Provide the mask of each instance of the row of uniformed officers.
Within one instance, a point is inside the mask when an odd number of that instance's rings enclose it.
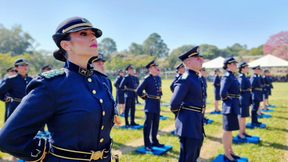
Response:
[[[58,48],[53,54],[56,59],[66,63],[63,68],[42,73],[36,78],[30,81],[26,88],[27,95],[17,96],[12,96],[13,92],[4,91],[0,94],[3,101],[19,104],[0,130],[0,150],[27,161],[44,161],[48,162],[63,161],[93,161],[98,162],[111,161],[111,147],[112,141],[110,134],[113,124],[120,124],[116,103],[112,95],[112,84],[109,78],[99,70],[94,70],[93,64],[102,58],[98,53],[97,40],[102,34],[101,30],[94,27],[87,19],[80,17],[72,17],[62,22],[56,29],[53,39]],[[180,145],[180,154],[179,161],[196,161],[199,156],[203,141],[204,130],[203,125],[207,94],[206,89],[207,85],[205,80],[197,75],[202,68],[203,60],[199,52],[199,47],[197,46],[179,56],[182,62],[182,74],[172,85],[173,94],[170,101],[171,111],[176,114],[176,133],[179,137]],[[157,138],[160,112],[160,101],[162,94],[159,70],[154,60],[145,65],[149,73],[137,87],[136,79],[133,75],[133,68],[130,64],[126,69],[128,73],[120,83],[113,83],[118,87],[117,92],[121,90],[125,91],[124,101],[125,105],[125,123],[126,127],[137,125],[134,120],[135,104],[135,91],[145,102],[145,119],[143,132],[144,136],[145,150],[153,151],[151,146],[162,147]],[[235,59],[231,57],[224,60],[225,74],[222,78],[220,92],[223,102],[223,126],[224,130],[223,141],[226,159],[233,160],[239,157],[232,151],[232,136],[231,131],[239,128],[237,117],[241,107],[238,97],[245,91],[240,91],[239,83],[233,73],[237,68]],[[46,124],[51,134],[49,139],[35,137],[36,133]],[[255,92],[253,110],[259,107],[257,92],[258,78],[251,92]],[[25,60],[15,61],[15,68],[28,64]],[[16,84],[8,79],[1,85],[0,90],[6,88],[5,84]],[[27,84],[29,79],[26,75],[16,75]],[[117,102],[123,105],[123,98],[117,96]],[[128,111],[131,111],[130,124],[128,120]],[[151,131],[152,137],[152,143],[149,138]],[[19,68],[17,74],[21,74]],[[20,90],[15,87],[15,91]]]
[[[40,74],[37,78],[33,79],[27,75],[28,67],[28,62],[24,59],[19,59],[15,61],[15,68],[18,72],[16,75],[5,80],[0,86],[0,92],[1,100],[15,106],[8,108],[8,118],[4,125],[0,131],[0,150],[27,161],[47,161],[45,162],[66,161],[111,161],[111,148],[112,140],[110,137],[111,130],[114,124],[120,124],[116,103],[112,95],[112,84],[110,80],[103,72],[103,62],[105,62],[102,55],[98,54],[97,39],[102,35],[102,31],[94,27],[87,19],[80,17],[72,17],[64,21],[57,27],[56,32],[52,37],[58,48],[53,54],[57,60],[65,62],[64,68],[52,70]],[[123,79],[118,87],[118,83],[115,84],[120,90],[125,92],[125,124],[127,127],[137,125],[134,120],[135,106],[135,93],[145,100],[145,109],[144,135],[145,149],[152,152],[152,146],[161,147],[165,145],[158,143],[157,134],[159,125],[160,107],[160,100],[162,93],[158,66],[154,60],[145,65],[149,73],[142,81],[140,85],[133,73],[133,68],[130,64],[125,70],[129,73]],[[37,132],[46,124],[51,134],[48,139],[36,137]],[[117,98],[118,103],[123,104],[123,98]],[[130,124],[128,121],[128,111],[131,111]],[[149,139],[150,131],[152,135],[152,143]],[[21,69],[26,72],[21,73]]]
[[[224,147],[224,161],[236,161],[240,157],[233,152],[232,145],[232,130],[239,130],[239,134],[237,138],[247,140],[246,137],[252,137],[245,131],[245,118],[249,116],[249,106],[252,105],[251,115],[252,119],[252,125],[257,126],[261,125],[257,117],[257,112],[259,112],[259,103],[263,100],[267,101],[262,103],[268,106],[268,97],[271,92],[271,82],[269,79],[269,71],[265,69],[263,78],[260,76],[261,72],[260,66],[252,67],[254,73],[249,79],[246,76],[249,70],[247,63],[241,62],[237,67],[237,62],[233,57],[229,57],[224,60],[223,67],[225,71],[222,78],[219,77],[220,71],[219,69],[215,70],[216,75],[213,82],[216,101],[222,99],[222,109],[223,129],[224,131],[222,139]],[[202,58],[198,51],[198,47],[196,47],[178,57],[184,62],[176,67],[178,73],[175,77],[170,86],[170,88],[173,93],[170,103],[172,112],[176,113],[176,133],[179,137],[180,145],[180,156],[179,161],[196,161],[199,156],[201,147],[203,142],[203,135],[205,135],[203,127],[204,114],[206,105],[207,91],[206,92],[207,85],[205,77],[205,69],[202,68]],[[238,68],[239,74],[238,80],[236,77],[235,73]],[[219,111],[217,106],[215,111]]]

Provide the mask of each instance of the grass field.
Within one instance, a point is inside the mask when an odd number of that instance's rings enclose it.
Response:
[[[272,91],[272,95],[269,100],[270,104],[275,104],[274,112],[268,114],[272,114],[272,118],[259,119],[259,121],[264,123],[268,126],[264,129],[246,129],[249,134],[260,136],[260,143],[256,144],[242,143],[244,144],[233,144],[234,152],[243,157],[248,157],[250,162],[274,162],[285,162],[288,158],[288,83],[274,83],[274,88]],[[113,154],[118,153],[120,156],[120,162],[176,162],[179,156],[179,146],[178,137],[169,133],[175,129],[174,124],[174,115],[169,111],[169,107],[161,106],[161,115],[170,117],[165,120],[160,120],[159,139],[160,143],[174,146],[171,150],[161,156],[157,156],[149,154],[140,154],[133,151],[138,147],[143,146],[143,129],[135,130],[127,130],[119,129],[118,126],[114,126],[111,135],[114,141],[113,146]],[[215,121],[211,124],[205,125],[206,138],[204,140],[199,161],[212,161],[220,153],[224,152],[221,140],[222,136],[222,119],[221,115],[212,115],[208,113],[214,109],[213,102],[214,98],[212,85],[208,82],[208,102],[211,104],[207,104],[206,116]],[[162,80],[162,87],[164,95],[161,100],[163,104],[168,104],[171,96],[171,93],[169,87],[171,80]],[[143,105],[136,105],[136,122],[142,124],[144,121],[144,111],[142,111]],[[3,126],[4,103],[0,102],[0,126]],[[8,154],[0,154],[0,162],[2,157],[7,158]],[[234,136],[239,133],[235,130],[233,133]],[[140,103],[144,103],[144,101],[139,98]],[[250,122],[250,118],[247,118],[246,122]],[[122,123],[124,122],[124,118],[122,118]]]

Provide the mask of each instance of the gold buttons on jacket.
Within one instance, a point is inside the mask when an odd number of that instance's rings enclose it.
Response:
[[[100,99],[100,103],[103,103],[103,101],[104,100]]]
[[[103,110],[102,115],[105,116],[105,111],[104,112]]]
[[[101,144],[104,140],[102,137],[100,140],[100,142]]]
[[[104,129],[104,125],[102,125],[101,130],[103,130]]]
[[[92,82],[92,79],[90,78],[88,78],[88,82]]]
[[[92,90],[92,93],[95,94],[96,94],[96,90]]]

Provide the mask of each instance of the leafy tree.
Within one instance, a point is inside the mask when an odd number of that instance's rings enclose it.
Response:
[[[247,46],[245,45],[243,46],[238,43],[236,43],[230,47],[228,46],[225,50],[224,48],[224,53],[222,54],[229,54],[224,57],[229,56],[238,56],[240,51],[242,51],[242,50],[247,48]]]
[[[179,63],[182,61],[178,58],[178,56],[187,51],[193,48],[195,46],[193,45],[184,45],[182,46],[177,48],[173,50],[172,51],[169,56],[169,57],[166,58],[166,59],[169,64],[168,64],[169,66],[168,67],[172,69]]]
[[[20,25],[12,27],[12,29],[10,30],[6,29],[2,24],[0,27],[0,36],[1,34],[0,41],[0,52],[3,53],[11,53],[11,56],[21,55],[25,52],[28,52],[29,48],[33,49],[32,45],[34,41],[34,39],[27,33],[22,31],[22,29]]]
[[[134,55],[140,55],[144,53],[143,48],[144,47],[140,44],[135,43],[133,42],[129,47],[129,52],[127,53]]]
[[[200,47],[200,54],[203,55],[204,60],[205,59],[212,59],[217,57],[221,55],[221,50],[219,50],[217,46],[205,44],[201,44]]]
[[[264,53],[264,55],[271,54],[279,57],[284,59],[288,59],[288,31],[283,31],[281,32],[280,32],[271,36],[270,37],[264,45],[263,49]]]
[[[251,48],[248,54],[249,55],[254,56],[259,55],[263,55],[263,45],[259,45],[261,46],[255,48]]]
[[[156,33],[152,33],[144,42],[143,45],[143,49],[145,54],[149,54],[151,56],[155,56],[157,58],[163,58],[168,56],[169,50],[169,49],[162,39],[160,35]]]
[[[100,50],[98,51],[105,55],[109,55],[109,56],[113,54],[113,53],[117,51],[117,49],[116,44],[114,40],[110,38],[104,38],[99,44],[98,50]]]

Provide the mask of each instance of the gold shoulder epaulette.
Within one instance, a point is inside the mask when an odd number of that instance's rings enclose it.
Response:
[[[186,80],[189,74],[186,72],[182,74],[184,75],[181,76],[181,79],[185,80],[185,78]]]
[[[65,73],[64,70],[65,69],[54,69],[56,70],[51,70],[40,74],[38,75],[48,79],[51,78],[61,75],[63,75]]]
[[[10,76],[7,77],[9,78],[13,78],[17,76],[17,74]]]

